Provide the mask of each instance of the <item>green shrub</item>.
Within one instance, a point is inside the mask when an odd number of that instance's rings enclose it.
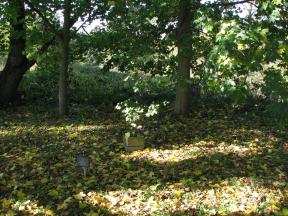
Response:
[[[175,94],[174,85],[169,77],[147,75],[143,73],[122,73],[115,71],[103,72],[97,67],[90,65],[82,65],[78,64],[73,66],[69,73],[69,100],[73,103],[84,103],[96,105],[106,104],[115,105],[120,102],[132,98],[143,103],[148,103],[155,100],[163,99],[165,100]],[[50,65],[40,65],[35,69],[26,74],[20,87],[21,92],[27,101],[38,101],[52,103],[57,103],[58,99],[58,67],[52,64]]]
[[[270,68],[264,73],[266,74],[265,78],[265,82],[262,88],[262,90],[264,94],[269,101],[268,105],[267,106],[267,110],[270,115],[275,118],[277,122],[277,126],[279,129],[283,129],[287,127],[288,125],[288,77],[283,70],[279,69],[274,69]]]
[[[131,88],[132,87],[135,101],[138,101],[145,104],[149,104],[155,101],[169,100],[173,100],[175,96],[176,87],[175,82],[170,76],[153,75],[142,73],[129,73],[125,80],[127,85]]]
[[[54,67],[37,67],[37,69],[31,71],[26,74],[20,84],[20,92],[25,95],[24,96],[25,100],[32,101],[44,101],[50,103],[54,103],[57,101],[58,89],[58,74],[55,69]]]

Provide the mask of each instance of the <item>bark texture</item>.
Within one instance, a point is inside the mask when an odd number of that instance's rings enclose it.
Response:
[[[28,59],[25,53],[26,41],[25,16],[25,9],[24,0],[11,0],[9,6],[16,15],[10,19],[10,25],[11,25],[8,57],[4,68],[0,74],[0,104],[7,104],[17,99],[17,90],[20,83],[22,79],[24,74],[36,63],[36,59]],[[55,36],[41,46],[38,52],[40,55],[46,52],[51,45],[55,42]]]
[[[192,51],[192,41],[191,18],[191,0],[179,0],[179,5],[178,26],[177,33],[178,59],[178,75],[179,79],[178,86],[176,94],[175,109],[175,113],[178,115],[187,115],[189,108],[189,86],[188,82],[190,78],[191,59]]]
[[[68,108],[69,99],[68,98],[68,79],[69,59],[69,52],[70,32],[71,12],[71,0],[65,0],[64,3],[64,17],[63,30],[62,35],[60,40],[61,44],[62,57],[60,65],[60,69],[59,88],[59,113],[60,115],[64,115],[68,114],[69,109]]]
[[[23,76],[28,69],[35,64],[36,60],[30,60],[26,57],[25,52],[26,41],[25,26],[25,15],[24,0],[11,0],[10,7],[13,7],[15,10],[15,15],[16,13],[15,19],[10,20],[11,27],[10,38],[10,44],[8,56],[5,66],[0,75],[0,104],[6,104],[13,101],[15,97],[19,84]]]

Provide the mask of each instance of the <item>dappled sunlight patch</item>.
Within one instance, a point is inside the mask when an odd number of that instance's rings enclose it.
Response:
[[[1,130],[0,133],[0,137],[4,137],[11,134],[11,132],[7,130]]]
[[[161,163],[168,162],[177,162],[186,160],[191,159],[195,159],[200,156],[207,156],[212,155],[216,153],[220,153],[224,155],[234,154],[240,156],[247,156],[255,154],[261,154],[262,147],[257,146],[252,143],[248,146],[244,145],[229,144],[224,142],[218,143],[211,141],[199,141],[201,142],[196,142],[192,144],[188,144],[180,146],[175,146],[171,149],[159,148],[161,149],[153,149],[147,148],[142,151],[136,151],[130,154],[122,155],[123,158],[131,159],[144,160],[148,160],[157,162]]]
[[[96,130],[101,130],[110,129],[116,126],[111,124],[105,125],[100,125],[90,124],[92,125],[87,124],[83,125],[79,124],[70,124],[72,125],[61,126],[39,127],[39,129],[45,129],[52,132],[59,132],[64,131],[64,132],[68,131],[71,133],[75,132],[79,133],[83,132],[87,132],[91,131],[92,132]]]
[[[159,184],[148,186],[144,185],[138,189],[126,189],[104,192],[97,192],[91,191],[86,194],[82,193],[77,195],[82,201],[87,202],[91,205],[107,208],[113,213],[118,214],[122,213],[130,215],[139,215],[158,213],[170,214],[174,212],[185,211],[192,213],[201,213],[207,215],[213,215],[217,214],[224,215],[234,213],[251,214],[249,213],[260,214],[269,214],[280,210],[279,204],[284,198],[284,194],[278,189],[265,187],[258,184],[259,179],[243,178],[226,179],[218,184],[210,184],[208,188],[201,186],[200,182],[196,182],[190,181],[190,185],[183,181],[165,185]]]
[[[52,216],[56,214],[50,209],[41,205],[39,205],[37,201],[26,199],[23,196],[23,198],[19,200],[14,200],[16,199],[10,200],[5,198],[1,200],[1,207],[6,213],[6,215],[14,215],[18,214],[23,215],[43,215]],[[1,214],[1,210],[0,212]]]
[[[210,184],[211,188],[205,191],[205,197],[202,202],[207,203],[207,209],[214,209],[216,213],[221,214],[237,212],[244,212],[249,213],[253,212],[264,213],[268,213],[275,212],[275,210],[279,209],[277,206],[280,202],[284,200],[284,195],[279,189],[275,188],[270,188],[263,186],[262,180],[258,179],[244,178],[234,178],[230,179],[226,179],[218,184]]]
[[[148,148],[143,151],[137,151],[132,153],[128,155],[122,155],[123,158],[131,159],[136,158],[139,160],[143,159],[157,162],[161,163],[168,162],[176,162],[189,159],[194,159],[198,157],[202,153],[202,149],[198,147],[186,146],[185,147],[177,149],[150,149]]]
[[[221,142],[218,146],[213,149],[216,152],[223,153],[224,155],[233,154],[240,156],[247,156],[259,151],[259,149],[257,148],[250,148],[245,146],[241,146],[233,144],[222,146],[221,147]]]
[[[249,127],[236,119],[230,125],[228,119],[206,121],[197,116],[183,120],[171,119],[167,122],[159,120],[144,129],[148,132],[145,139],[147,145],[144,150],[130,153],[125,151],[122,139],[127,127],[120,118],[108,114],[102,119],[90,117],[85,119],[76,115],[61,122],[49,114],[38,114],[25,116],[25,124],[12,114],[5,116],[7,125],[0,125],[0,160],[4,163],[0,163],[0,200],[10,200],[3,203],[8,208],[0,209],[0,214],[5,214],[11,210],[13,204],[20,200],[37,200],[37,208],[43,207],[45,214],[66,215],[72,215],[115,214],[125,215],[164,214],[168,215],[179,213],[183,215],[196,214],[211,215],[216,214],[247,213],[251,212],[264,214],[286,208],[287,197],[287,163],[286,138],[285,134],[275,134],[264,128]],[[89,158],[88,176],[84,179],[82,171],[77,165],[77,156],[83,154]]]
[[[123,213],[129,213],[135,215],[139,214],[140,213],[144,213],[145,211],[143,208],[143,202],[144,196],[143,198],[144,192],[141,190],[133,190],[129,189],[126,191],[113,191],[104,193],[88,192],[86,197],[83,199],[87,202],[94,206],[99,206],[103,208],[108,208],[111,212],[112,213],[116,214]]]

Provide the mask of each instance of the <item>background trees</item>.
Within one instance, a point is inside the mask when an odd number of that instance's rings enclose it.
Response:
[[[246,103],[248,99],[259,97],[270,100],[279,105],[279,99],[283,104],[285,100],[285,71],[287,67],[286,59],[287,35],[286,29],[287,7],[286,3],[281,1],[232,1],[228,2],[170,1],[135,1],[131,2],[123,1],[51,1],[28,0],[24,1],[16,1],[19,6],[4,1],[1,5],[2,14],[1,21],[1,32],[2,36],[1,45],[7,50],[8,60],[4,69],[1,74],[1,98],[3,104],[12,100],[23,74],[38,60],[37,68],[44,64],[54,67],[54,71],[59,71],[59,112],[64,115],[68,109],[68,88],[74,94],[76,89],[84,94],[80,97],[72,95],[71,100],[75,103],[81,97],[89,101],[85,94],[98,95],[105,92],[99,81],[95,81],[90,90],[82,90],[88,87],[79,86],[80,80],[73,83],[74,75],[88,76],[89,73],[77,72],[71,72],[71,86],[68,85],[69,78],[68,73],[70,59],[79,69],[79,63],[89,64],[95,71],[94,76],[117,72],[115,76],[127,77],[123,83],[123,93],[112,103],[120,102],[133,95],[135,101],[139,101],[146,97],[147,104],[156,99],[169,101],[174,107],[175,113],[182,115],[187,114],[195,104],[188,104],[201,95],[205,97],[210,94],[228,99],[232,101],[233,106],[241,106]],[[161,85],[162,80],[170,80],[168,87],[150,95],[151,83],[144,91],[145,79]],[[21,45],[18,50],[18,58],[22,58],[21,72],[14,73],[16,66],[12,67],[11,56],[17,43]],[[99,26],[90,33],[82,29],[94,20]],[[60,64],[47,60],[56,55],[63,56],[58,58]],[[8,30],[10,30],[10,54],[8,55],[7,42]],[[16,26],[22,32],[20,38],[13,33]],[[27,78],[22,89],[27,92],[29,74]],[[39,52],[45,54],[47,61],[43,58],[39,58]],[[8,73],[13,79],[12,84],[7,81]],[[54,43],[54,50],[47,51],[49,46]],[[10,19],[16,13],[19,20]],[[43,32],[48,33],[48,39],[44,39]],[[245,5],[252,10],[242,10]],[[55,72],[55,76],[51,77],[51,82],[56,76]],[[22,10],[18,9],[21,3]],[[11,74],[20,74],[15,76]]]
[[[58,40],[61,50],[61,54],[59,82],[59,114],[64,115],[68,113],[68,83],[69,57],[69,45],[72,35],[72,28],[75,23],[80,19],[85,23],[97,18],[96,13],[102,5],[96,1],[77,1],[71,2],[70,0],[58,1],[51,1],[50,3],[38,1],[25,1],[32,11],[33,10],[48,26],[50,31],[54,33],[57,40]],[[59,19],[55,19],[54,14],[60,12],[58,11],[63,11],[62,15],[63,19],[62,27],[59,28]]]

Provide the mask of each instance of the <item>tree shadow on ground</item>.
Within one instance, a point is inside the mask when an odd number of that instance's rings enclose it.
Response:
[[[17,110],[4,117],[0,129],[0,161],[0,169],[2,174],[0,182],[0,198],[20,199],[19,192],[24,193],[28,199],[32,198],[38,201],[40,205],[49,206],[57,212],[58,206],[66,199],[82,191],[87,192],[91,191],[104,194],[112,191],[146,189],[152,186],[159,185],[159,191],[180,182],[182,187],[191,191],[216,189],[220,186],[228,186],[238,179],[242,179],[248,185],[253,185],[256,181],[255,187],[260,187],[283,191],[286,186],[282,182],[288,182],[288,166],[287,162],[288,154],[286,140],[286,135],[275,133],[261,123],[260,119],[240,119],[233,116],[195,116],[185,119],[165,119],[151,120],[144,129],[148,131],[147,140],[148,146],[156,146],[158,150],[144,151],[136,155],[123,152],[122,141],[122,136],[128,126],[116,115],[112,117],[108,115],[89,118],[89,112],[80,111],[63,120],[59,120],[51,114]],[[83,179],[81,172],[76,166],[76,156],[83,152],[88,155],[91,160],[88,179]],[[89,211],[89,206],[79,210],[79,204],[77,200],[69,205],[71,212]],[[186,215],[185,211],[177,210],[170,213]],[[107,215],[113,212],[107,210]],[[109,148],[112,143],[114,148]],[[56,190],[58,195],[53,194]],[[97,204],[94,210],[98,209]]]

